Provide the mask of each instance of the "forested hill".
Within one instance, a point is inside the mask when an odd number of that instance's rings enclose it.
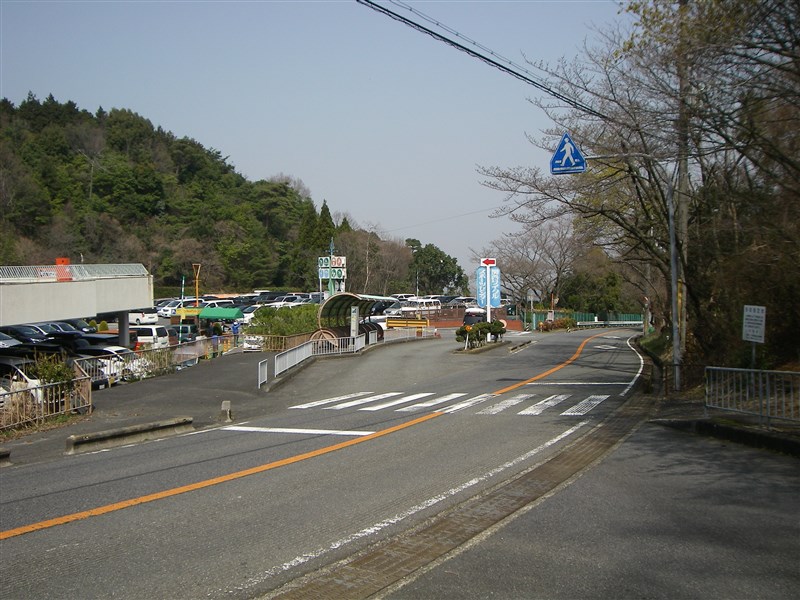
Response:
[[[52,264],[56,256],[64,256],[90,263],[141,262],[152,272],[158,285],[179,285],[182,276],[191,277],[193,263],[201,263],[204,282],[211,289],[249,290],[255,287],[292,287],[314,289],[317,285],[317,257],[327,253],[332,238],[337,232],[325,202],[318,211],[303,185],[290,180],[248,182],[216,149],[207,149],[192,139],[177,137],[127,109],[98,110],[93,114],[70,102],[60,103],[51,96],[42,102],[31,94],[18,107],[4,98],[0,103],[0,264]]]

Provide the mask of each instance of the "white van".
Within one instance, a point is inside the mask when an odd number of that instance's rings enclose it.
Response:
[[[422,316],[427,316],[440,312],[442,307],[440,301],[437,299],[432,299],[416,298],[407,300],[402,303],[401,312],[402,316],[409,316],[418,314]]]
[[[157,313],[157,309],[152,308],[129,312],[128,316],[130,324],[141,325],[157,324],[159,315]]]
[[[145,344],[155,348],[169,348],[169,334],[165,326],[153,325],[142,325],[140,326],[131,326],[129,330],[137,332],[137,339],[140,344]]]

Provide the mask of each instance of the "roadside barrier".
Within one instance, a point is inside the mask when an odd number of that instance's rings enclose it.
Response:
[[[42,386],[30,387],[21,382],[11,382],[11,390],[0,393],[0,430],[16,428],[22,426],[42,423],[46,419],[65,414],[81,412],[91,412],[92,405],[91,392],[91,379],[86,373],[76,375],[75,380],[48,384]]]
[[[800,422],[800,372],[755,370],[714,367],[705,367],[705,407],[715,409],[752,415],[758,417],[759,424],[769,424],[772,419]]]

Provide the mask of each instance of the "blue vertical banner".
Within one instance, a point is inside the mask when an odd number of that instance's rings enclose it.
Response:
[[[499,308],[501,305],[501,273],[499,267],[495,266],[489,266],[489,303],[492,308]]]
[[[487,269],[482,266],[477,268],[475,273],[476,281],[476,298],[479,307],[486,308],[488,302]]]

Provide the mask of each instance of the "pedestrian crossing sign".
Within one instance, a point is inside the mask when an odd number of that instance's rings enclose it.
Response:
[[[569,134],[565,132],[558,146],[551,159],[550,166],[551,174],[572,174],[585,172],[586,168],[586,160],[578,148],[573,142]]]

